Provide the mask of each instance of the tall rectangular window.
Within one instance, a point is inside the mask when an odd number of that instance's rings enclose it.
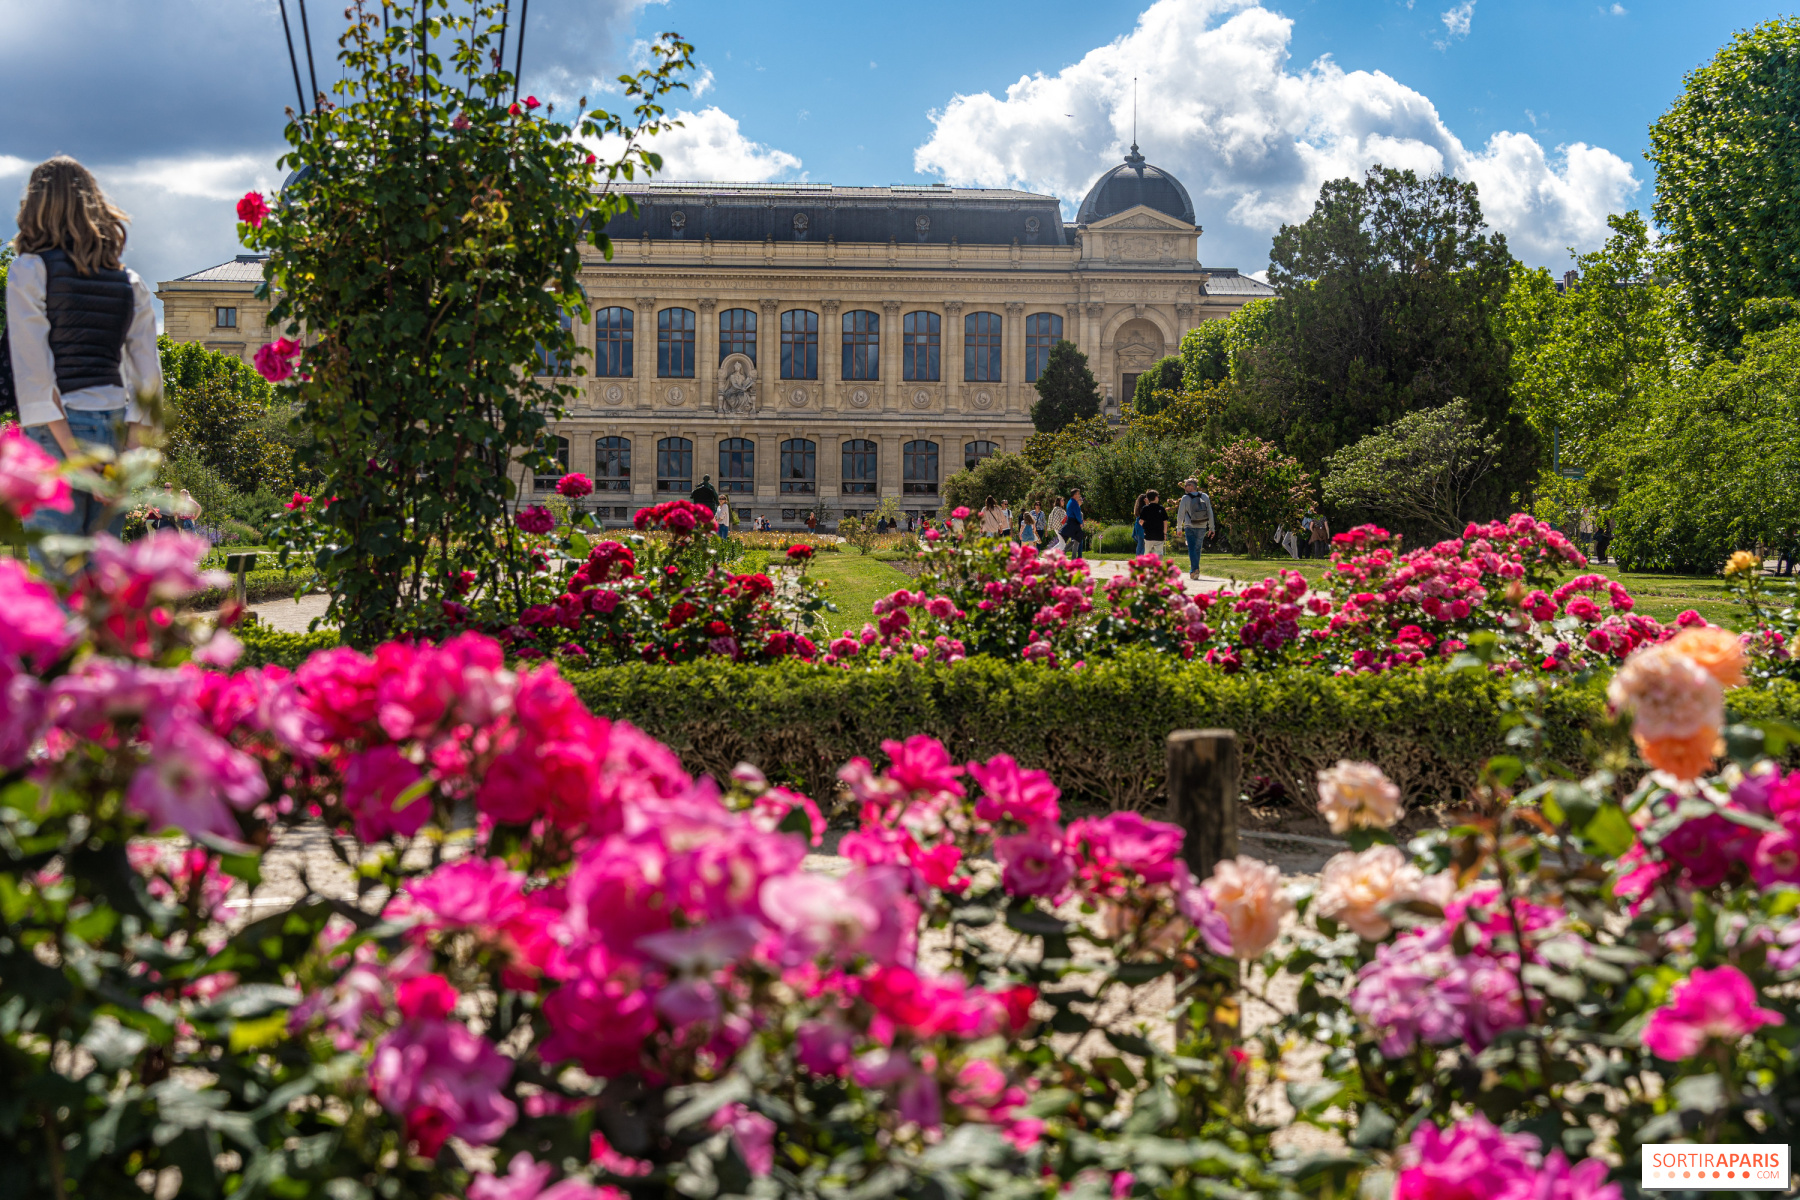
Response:
[[[752,493],[754,489],[754,441],[742,438],[726,438],[719,443],[719,480],[717,490],[722,493]]]
[[[601,492],[612,491],[629,492],[631,488],[631,445],[630,440],[622,437],[603,437],[595,440],[595,474],[594,483],[596,490]]]
[[[566,437],[546,435],[541,449],[552,459],[552,467],[534,469],[533,490],[546,491],[552,489],[569,470],[569,442]]]
[[[1035,382],[1047,363],[1050,351],[1057,341],[1062,339],[1063,318],[1052,313],[1033,313],[1026,318],[1026,382]]]
[[[875,441],[864,439],[853,439],[842,443],[842,492],[848,495],[873,495],[877,490],[877,447]]]
[[[572,374],[572,363],[561,345],[551,345],[540,342],[537,347],[539,355],[540,363],[537,373],[542,376],[563,377]],[[572,329],[572,319],[570,314],[566,311],[561,314],[560,321],[562,331],[566,334]]]
[[[734,353],[745,354],[754,365],[757,353],[757,313],[752,310],[735,308],[722,311],[719,316],[719,362]]]
[[[633,340],[634,310],[626,307],[609,307],[598,311],[595,322],[596,342],[596,375],[604,377],[629,377],[633,375]]]
[[[658,377],[693,378],[695,373],[695,313],[683,308],[668,308],[658,313]]]
[[[693,449],[691,440],[679,437],[659,439],[657,446],[657,491],[683,494],[693,491]]]
[[[938,493],[939,462],[939,446],[935,442],[920,440],[905,443],[903,447],[903,493],[911,495],[919,494],[934,495]]]
[[[965,469],[973,470],[983,459],[999,454],[999,447],[997,443],[985,440],[971,441],[965,444]]]
[[[237,328],[237,307],[215,307],[215,324],[217,328]]]
[[[816,493],[816,443],[806,439],[790,439],[782,442],[780,449],[780,490],[783,494],[812,495]]]
[[[843,314],[843,348],[841,376],[842,380],[870,381],[879,379],[879,314],[865,310],[854,310]]]
[[[808,310],[790,310],[781,314],[781,379],[818,379],[818,315]]]
[[[965,381],[998,382],[1001,378],[1001,341],[1002,319],[999,314],[991,312],[976,312],[965,316]]]
[[[908,312],[903,318],[903,379],[907,381],[938,381],[940,377],[941,333],[941,318],[939,314],[925,311]]]

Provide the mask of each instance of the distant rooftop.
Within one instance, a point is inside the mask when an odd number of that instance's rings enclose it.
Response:
[[[263,268],[267,256],[259,254],[241,254],[231,260],[179,278],[172,282],[241,282],[256,283],[263,281]]]

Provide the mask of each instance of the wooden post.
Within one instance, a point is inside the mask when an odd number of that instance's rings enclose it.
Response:
[[[1170,817],[1184,829],[1183,855],[1196,880],[1208,879],[1219,861],[1238,856],[1237,800],[1240,793],[1240,749],[1235,731],[1227,729],[1178,730],[1168,735],[1166,783]]]

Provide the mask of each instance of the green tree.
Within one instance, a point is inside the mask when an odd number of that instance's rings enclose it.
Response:
[[[1086,356],[1071,342],[1065,339],[1055,343],[1035,384],[1040,399],[1033,404],[1030,414],[1035,428],[1041,433],[1056,433],[1075,421],[1098,416],[1102,399]]]
[[[1183,390],[1183,363],[1179,356],[1169,356],[1159,360],[1137,378],[1130,402],[1136,412],[1146,415],[1154,414]]]
[[[1650,128],[1649,159],[1656,165],[1655,221],[1662,231],[1669,269],[1684,293],[1681,313],[1695,340],[1713,354],[1731,351],[1748,332],[1748,317],[1758,301],[1800,298],[1800,123],[1795,119],[1800,106],[1800,18],[1785,17],[1739,33],[1705,65],[1687,75],[1682,95]]]
[[[1607,217],[1612,234],[1599,250],[1576,256],[1577,284],[1559,293],[1548,271],[1512,264],[1512,282],[1503,307],[1503,327],[1512,347],[1511,366],[1515,404],[1532,426],[1541,445],[1556,445],[1561,465],[1586,470],[1593,467],[1600,444],[1643,392],[1667,384],[1679,354],[1669,289],[1654,282],[1654,250],[1642,215],[1635,211]]]
[[[1079,457],[1079,472],[1084,481],[1086,507],[1095,517],[1110,522],[1131,522],[1136,497],[1153,488],[1169,501],[1171,511],[1183,478],[1203,474],[1210,457],[1198,439],[1154,437],[1129,429],[1106,445],[1089,449]]]
[[[1614,550],[1621,563],[1634,568],[1716,572],[1733,551],[1776,542],[1800,524],[1800,326],[1799,322],[1747,338],[1741,347],[1741,360],[1722,359],[1685,374],[1640,398],[1619,426],[1611,450],[1618,479]]]
[[[176,343],[165,337],[159,340],[165,378],[165,396],[161,421],[170,461],[183,457],[204,465],[221,483],[238,493],[249,494],[265,486],[275,493],[290,493],[296,485],[293,445],[271,434],[271,410],[285,412],[268,383],[240,360],[193,343]]]
[[[1143,436],[1165,439],[1186,439],[1201,438],[1218,419],[1228,404],[1233,385],[1227,381],[1203,383],[1198,390],[1185,390],[1163,397],[1162,402],[1153,413],[1140,413],[1134,404],[1127,405],[1122,413],[1122,424],[1127,431]]]
[[[336,499],[316,517],[325,524],[314,559],[333,595],[329,614],[356,645],[380,640],[414,620],[434,620],[447,582],[428,562],[454,560],[477,572],[477,589],[522,606],[529,567],[508,517],[514,454],[548,467],[537,441],[575,387],[559,377],[537,377],[543,362],[577,361],[576,327],[591,318],[580,285],[584,239],[610,258],[610,244],[600,229],[629,203],[606,184],[662,166],[641,138],[667,127],[660,101],[692,61],[692,47],[668,34],[651,47],[652,66],[619,81],[633,112],[626,118],[579,104],[570,122],[518,95],[494,42],[502,26],[499,0],[383,0],[351,8],[332,102],[289,123],[283,166],[296,172],[263,224],[238,226],[246,244],[270,252],[260,295],[274,295],[271,324],[308,339],[295,391],[301,417],[316,439],[304,452]],[[611,139],[620,156],[601,164],[589,147]]]
[[[1076,456],[1093,447],[1104,445],[1115,437],[1115,428],[1103,416],[1093,415],[1070,423],[1054,432],[1041,432],[1026,436],[1021,456],[1032,466],[1040,471],[1048,471],[1055,462]]]
[[[1338,449],[1411,412],[1466,398],[1473,414],[1501,436],[1510,454],[1474,500],[1479,510],[1498,511],[1535,472],[1538,458],[1529,425],[1511,411],[1508,347],[1498,319],[1510,278],[1510,258],[1503,236],[1485,228],[1475,185],[1376,166],[1361,183],[1346,178],[1327,182],[1308,220],[1279,230],[1273,245],[1269,278],[1278,291],[1264,343],[1248,352],[1241,401],[1227,414],[1251,431],[1273,439],[1315,471]]]
[[[1267,553],[1277,527],[1298,530],[1301,519],[1314,504],[1313,479],[1296,458],[1282,454],[1276,446],[1262,439],[1244,438],[1223,447],[1207,473],[1206,482],[1220,531],[1230,544],[1249,557],[1258,558]]]
[[[1264,299],[1251,302],[1224,318],[1206,320],[1183,335],[1178,349],[1183,366],[1183,388],[1189,392],[1238,377],[1246,353],[1265,341],[1275,301]]]
[[[979,511],[989,497],[1016,507],[1043,477],[1022,454],[996,454],[983,459],[972,469],[966,468],[949,476],[943,483],[944,506],[947,511],[961,505]]]
[[[1468,523],[1468,501],[1502,457],[1502,443],[1473,415],[1466,401],[1459,399],[1439,408],[1416,411],[1338,451],[1328,461],[1323,491],[1325,501],[1336,508],[1357,512],[1400,532],[1425,534],[1432,541],[1460,535]]]

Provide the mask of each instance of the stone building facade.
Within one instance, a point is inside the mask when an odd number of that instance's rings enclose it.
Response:
[[[275,340],[278,334],[267,326],[270,301],[256,299],[255,290],[262,280],[264,255],[242,253],[233,260],[159,285],[156,295],[164,304],[164,332],[173,340],[203,343],[207,348],[250,361],[261,346]]]
[[[684,496],[707,475],[736,513],[791,526],[816,509],[824,519],[871,510],[890,495],[908,512],[937,511],[943,479],[988,454],[1018,451],[1029,433],[1036,375],[1055,340],[1068,339],[1086,354],[1112,413],[1129,396],[1137,374],[1176,349],[1185,330],[1273,292],[1230,268],[1201,267],[1194,207],[1179,181],[1143,161],[1134,145],[1131,156],[1094,184],[1073,222],[1064,222],[1056,197],[1019,191],[920,186],[852,187],[667,182],[626,185],[639,211],[611,221],[612,259],[589,248],[583,275],[593,318],[575,331],[585,374],[569,378],[577,393],[551,436],[561,470],[588,474],[599,489],[585,507],[616,523],[660,499]],[[163,285],[166,314],[201,291],[190,286],[234,263]],[[559,475],[520,470],[520,500],[549,494]],[[179,333],[171,315],[169,332],[214,344],[216,329]],[[571,374],[573,364],[546,362],[546,374]]]

